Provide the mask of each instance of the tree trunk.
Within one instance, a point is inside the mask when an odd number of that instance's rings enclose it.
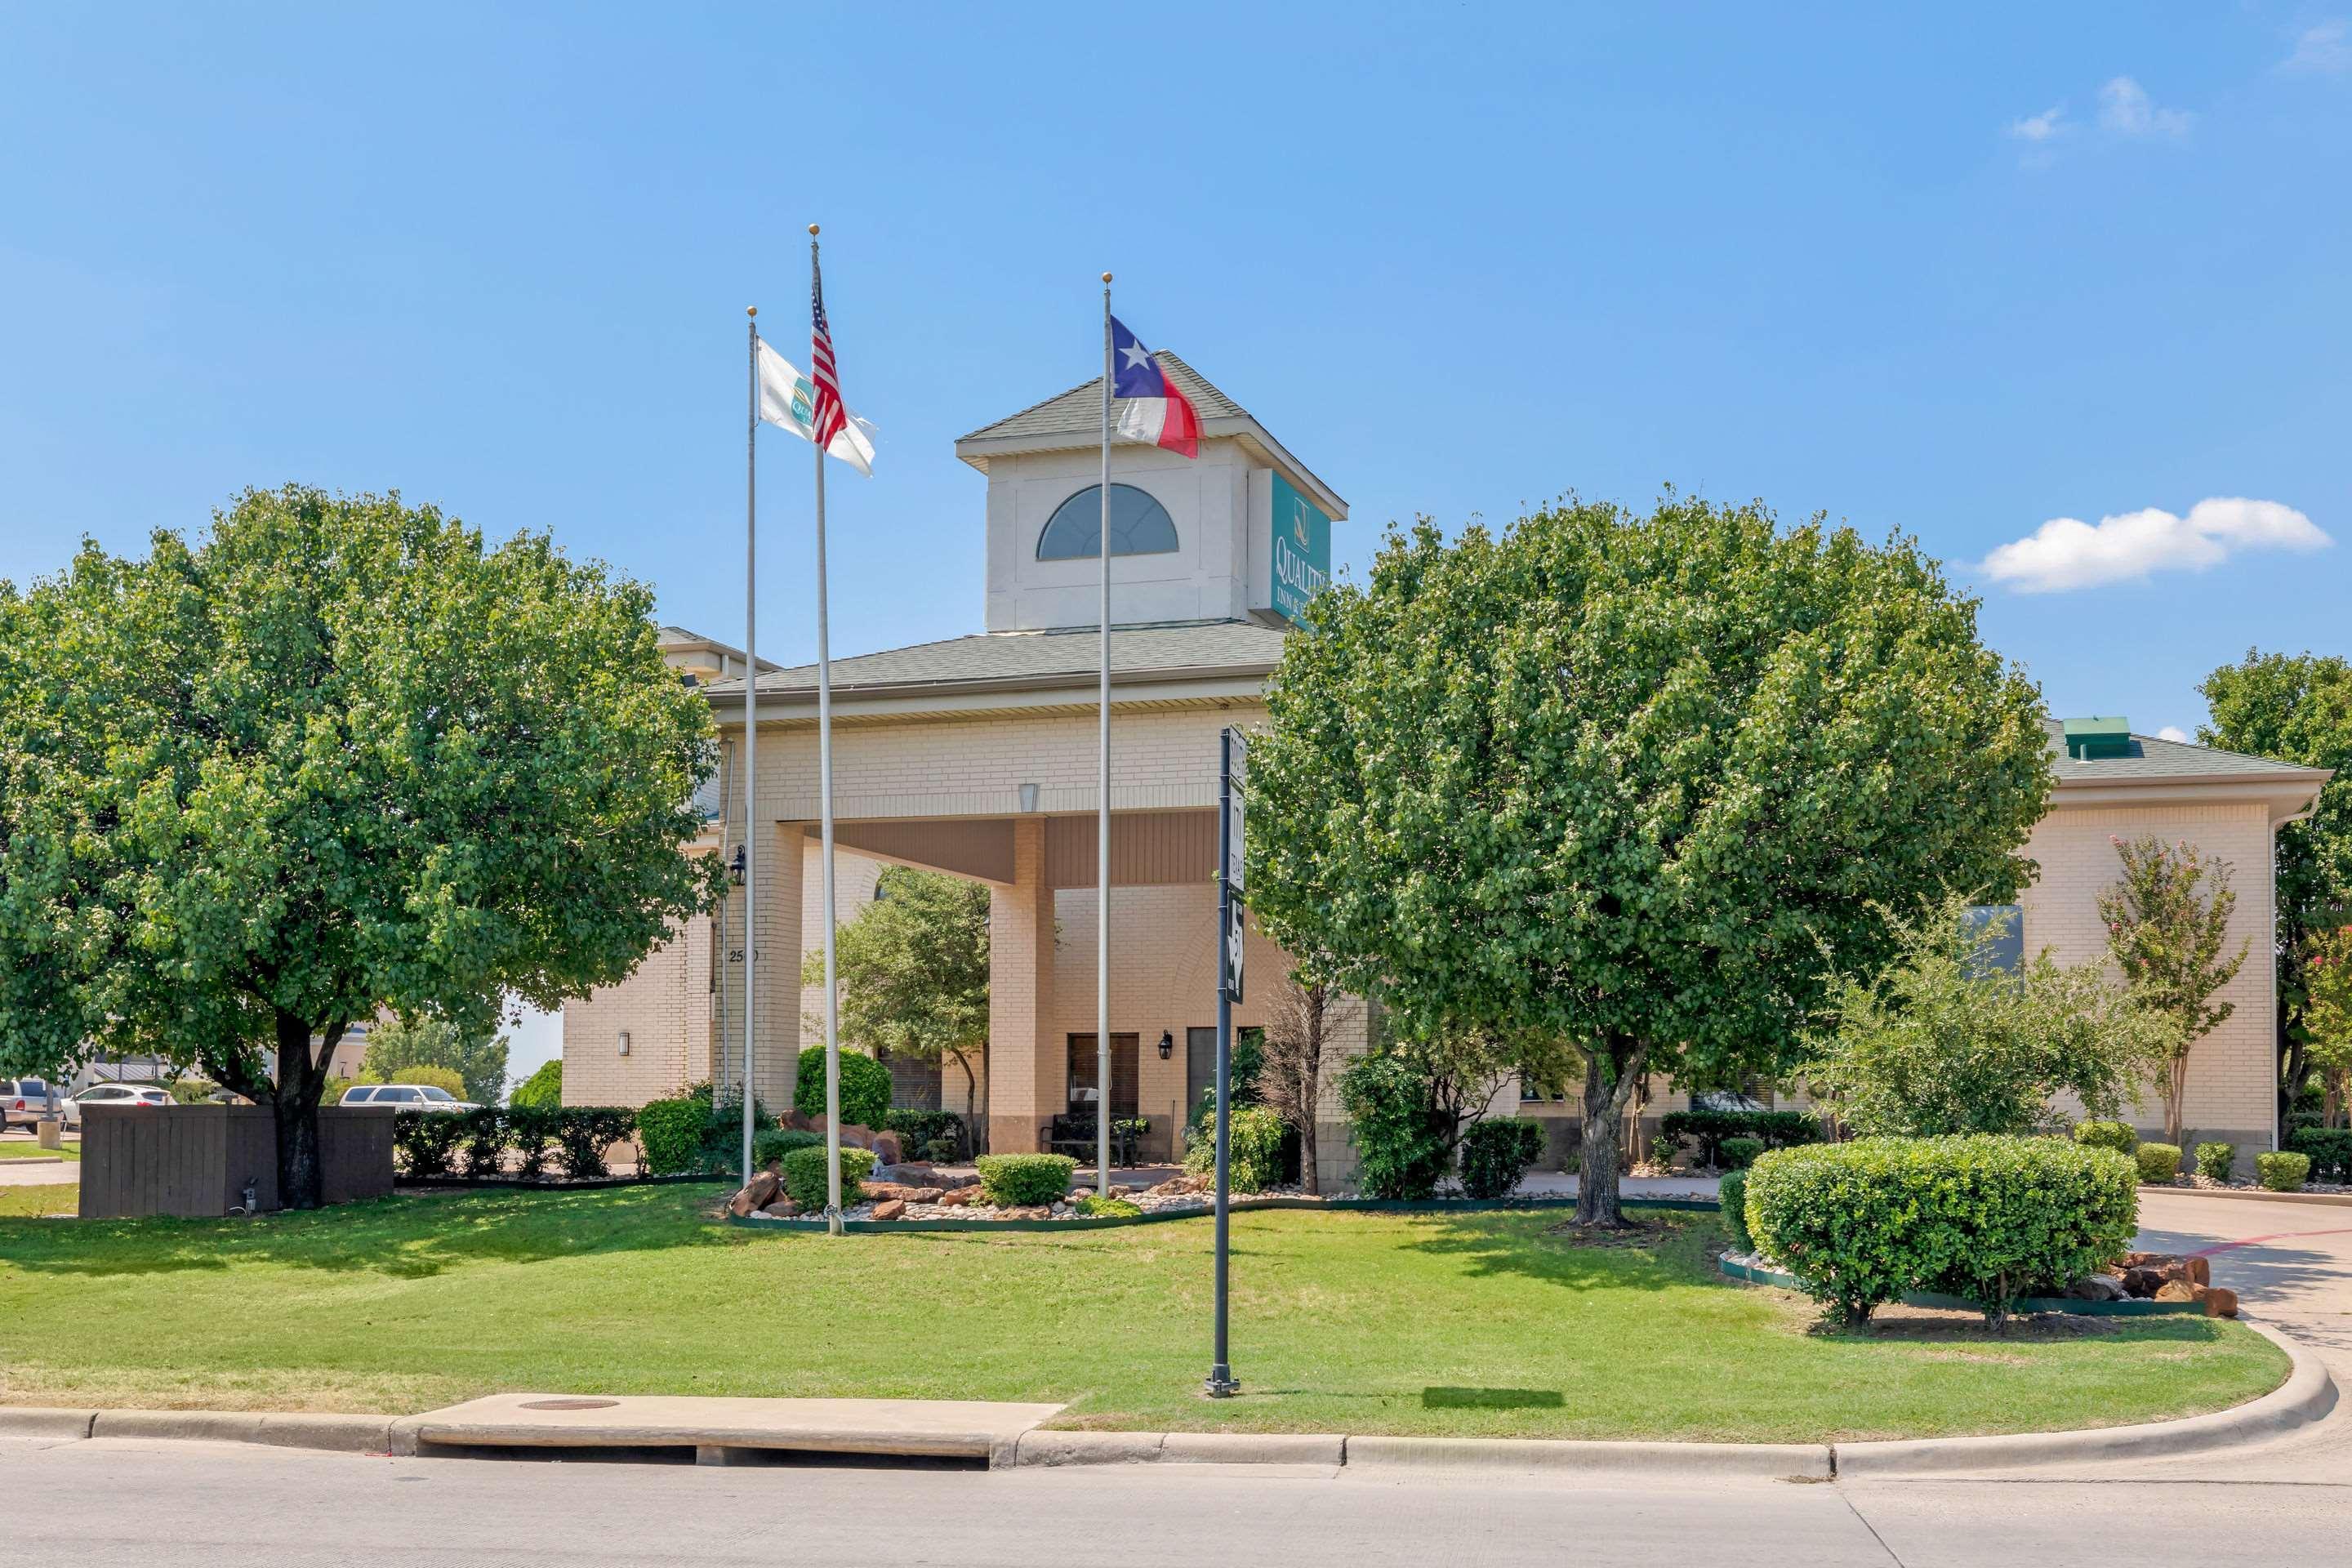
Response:
[[[2347,1073],[2343,1069],[2327,1069],[2323,1076],[2324,1125],[2332,1131],[2343,1126],[2344,1092]]]
[[[276,1019],[277,1072],[270,1100],[275,1122],[279,1203],[286,1209],[310,1209],[321,1206],[323,1188],[317,1101],[324,1080],[322,1064],[331,1054],[343,1028],[331,1025],[326,1034],[324,1047],[314,1060],[310,1023],[280,1011]]]
[[[2166,1093],[2167,1141],[2179,1147],[2184,1136],[2184,1099],[2189,1063],[2189,1049],[2185,1047],[2169,1062]]]
[[[1641,1078],[1647,1049],[1621,1039],[1595,1043],[1586,1051],[1576,1219],[1581,1225],[1613,1227],[1622,1224],[1620,1196],[1620,1120]]]

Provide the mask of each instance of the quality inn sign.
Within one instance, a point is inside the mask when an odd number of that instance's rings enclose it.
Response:
[[[1295,624],[1303,622],[1305,606],[1330,580],[1330,519],[1277,473],[1272,479],[1271,548],[1269,553],[1270,605],[1279,614]]]

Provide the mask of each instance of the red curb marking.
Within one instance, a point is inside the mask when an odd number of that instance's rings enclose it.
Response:
[[[2275,1233],[2221,1243],[2180,1256],[2192,1258],[2206,1257],[2241,1247],[2259,1245],[2267,1242],[2309,1237],[2352,1234],[2352,1226],[2308,1232]]]

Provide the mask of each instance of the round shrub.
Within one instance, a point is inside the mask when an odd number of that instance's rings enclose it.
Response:
[[[1533,1119],[1509,1117],[1483,1119],[1465,1131],[1460,1143],[1460,1175],[1465,1194],[1473,1199],[1492,1201],[1508,1196],[1543,1152],[1547,1142],[1544,1126]]]
[[[919,1152],[921,1159],[935,1164],[952,1164],[961,1158],[963,1153],[961,1139],[940,1138],[932,1141],[921,1148]]]
[[[2125,1121],[2106,1120],[2087,1120],[2076,1124],[2073,1131],[2074,1140],[2083,1147],[2105,1149],[2128,1156],[2134,1155],[2139,1142],[2137,1131]]]
[[[909,1157],[931,1158],[928,1151],[940,1143],[950,1144],[950,1152],[940,1158],[950,1162],[961,1157],[966,1135],[964,1120],[953,1111],[895,1108],[887,1110],[882,1128],[898,1134],[901,1146]]]
[[[1724,1139],[1721,1144],[1723,1167],[1728,1171],[1745,1171],[1766,1151],[1763,1141],[1757,1138],[1741,1136]]]
[[[2200,1142],[2195,1149],[2194,1155],[2197,1171],[2202,1177],[2218,1182],[2226,1182],[2232,1173],[2237,1149],[2233,1143],[2218,1142]]]
[[[1435,1107],[1433,1085],[1426,1070],[1402,1053],[1375,1051],[1355,1058],[1339,1075],[1339,1086],[1359,1160],[1358,1180],[1366,1194],[1378,1199],[1417,1201],[1431,1197],[1447,1173],[1449,1124]]]
[[[1972,1300],[1998,1325],[2021,1297],[2059,1289],[2119,1258],[2137,1229],[2137,1193],[2131,1163],[2111,1152],[2085,1149],[2050,1139],[1977,1135],[1912,1140],[1886,1138],[1769,1152],[1757,1160],[1747,1183],[1747,1217],[1759,1249],[1799,1276],[1805,1289],[1842,1321],[1863,1322],[1878,1305],[1910,1292],[1942,1292]]]
[[[1075,1205],[1080,1214],[1092,1217],[1137,1217],[1144,1212],[1139,1205],[1125,1198],[1102,1196],[1097,1194],[1088,1194],[1077,1200]]]
[[[638,1110],[636,1119],[637,1137],[643,1155],[643,1169],[649,1174],[680,1174],[703,1168],[703,1142],[712,1113],[709,1100],[688,1098],[651,1101]]]
[[[509,1095],[509,1103],[520,1107],[553,1110],[562,1106],[562,1061],[560,1058],[545,1062],[529,1078],[516,1087]]]
[[[1278,1184],[1284,1175],[1284,1143],[1286,1128],[1277,1113],[1265,1106],[1235,1104],[1228,1141],[1229,1191],[1240,1193],[1260,1193]],[[1214,1167],[1214,1119],[1203,1134],[1196,1135],[1188,1148],[1184,1163],[1188,1173],[1200,1175],[1213,1174]]]
[[[779,1164],[786,1155],[801,1149],[822,1148],[825,1141],[824,1133],[805,1131],[775,1129],[755,1134],[753,1148],[754,1167],[762,1169]]]
[[[2302,1126],[2290,1131],[2285,1142],[2287,1150],[2309,1156],[2310,1174],[2324,1180],[2352,1182],[2352,1130]]]
[[[1069,1156],[1045,1153],[988,1154],[979,1158],[977,1166],[982,1194],[995,1206],[1029,1206],[1055,1203],[1066,1195],[1077,1162]]]
[[[826,1205],[828,1184],[826,1152],[821,1137],[816,1145],[794,1149],[781,1157],[781,1175],[786,1194],[805,1212],[821,1213]],[[862,1199],[862,1183],[874,1168],[875,1157],[870,1151],[845,1145],[840,1151],[842,1199],[845,1207]]]
[[[2175,1182],[2180,1172],[2181,1151],[2178,1146],[2160,1142],[2147,1142],[2139,1144],[2134,1154],[2140,1182],[2155,1184],[2169,1184]]]
[[[464,1129],[461,1117],[446,1112],[396,1110],[394,1121],[394,1147],[403,1173],[412,1178],[444,1177],[451,1173],[453,1154],[458,1147]]]
[[[2254,1156],[2258,1179],[2263,1187],[2273,1192],[2290,1193],[2301,1190],[2309,1173],[2311,1160],[2306,1154],[2292,1152],[2266,1152]]]
[[[893,1085],[888,1068],[873,1058],[844,1048],[839,1052],[839,1114],[842,1124],[881,1130],[889,1113]],[[822,1046],[806,1048],[800,1054],[793,1106],[802,1115],[821,1119],[825,1115],[825,1053]]]
[[[1734,1251],[1753,1252],[1755,1244],[1747,1221],[1746,1207],[1746,1192],[1749,1175],[1746,1169],[1727,1172],[1719,1181],[1719,1203],[1722,1220]]]

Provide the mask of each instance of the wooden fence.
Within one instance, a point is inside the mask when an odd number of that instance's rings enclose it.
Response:
[[[84,1217],[126,1217],[159,1215],[194,1217],[219,1216],[242,1205],[249,1183],[263,1211],[279,1209],[274,1117],[267,1106],[208,1104],[164,1107],[89,1105],[82,1111],[79,1214]],[[390,1107],[325,1107],[319,1111],[324,1202],[331,1205],[389,1195],[394,1186],[394,1114]]]

